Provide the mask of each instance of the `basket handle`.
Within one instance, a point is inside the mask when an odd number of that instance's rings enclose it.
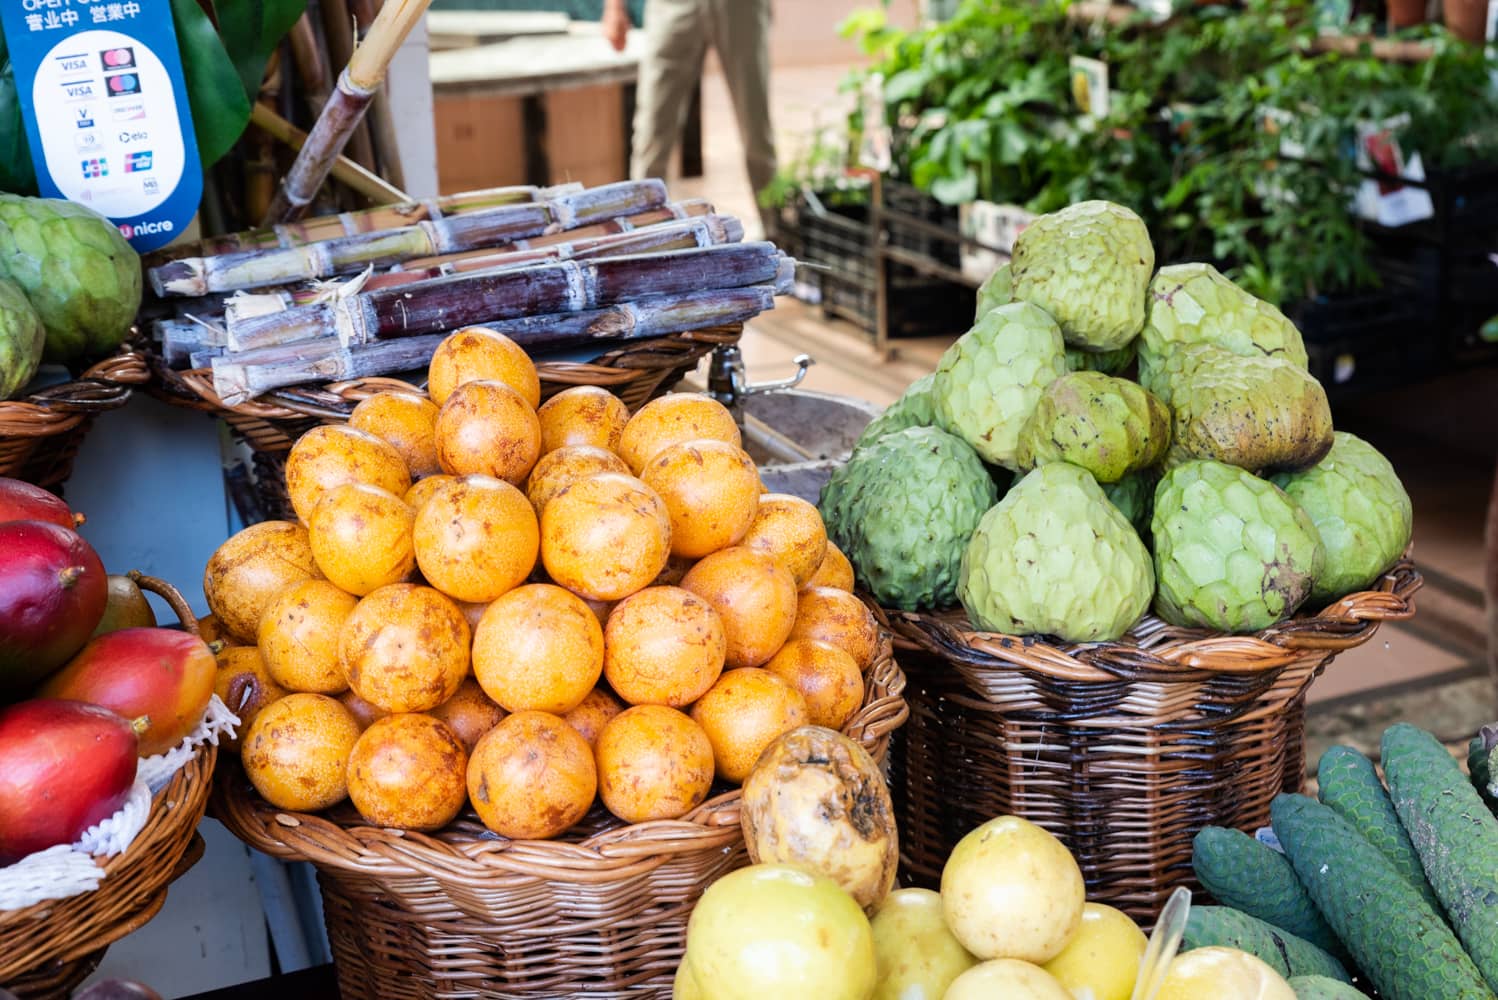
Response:
[[[147,575],[137,570],[131,570],[127,575],[140,589],[156,594],[166,601],[187,631],[196,636],[201,636],[197,617],[180,591],[166,581],[159,578]]]

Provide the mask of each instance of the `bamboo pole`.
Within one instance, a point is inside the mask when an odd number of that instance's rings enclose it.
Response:
[[[366,198],[373,202],[410,201],[409,195],[349,159],[340,156],[333,160],[329,168],[335,178]],[[296,150],[303,150],[308,136],[262,103],[256,102],[252,109],[251,121],[259,128]]]
[[[363,117],[373,93],[382,83],[392,57],[430,4],[430,0],[387,0],[369,29],[364,41],[355,51],[338,79],[337,86],[285,179],[263,224],[290,221],[304,213],[346,144],[350,134]]]
[[[255,288],[358,272],[368,267],[382,267],[414,258],[478,249],[542,234],[554,228],[565,230],[659,206],[666,201],[666,188],[659,179],[616,183],[561,196],[544,202],[522,203],[435,220],[404,227],[358,234],[285,249],[251,250],[210,257],[188,257],[168,262],[147,271],[152,288],[158,296],[195,297],[211,292]]]

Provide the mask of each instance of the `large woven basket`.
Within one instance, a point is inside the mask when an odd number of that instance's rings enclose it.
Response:
[[[370,378],[278,390],[237,405],[227,406],[214,391],[210,370],[177,371],[168,367],[158,353],[147,351],[152,375],[149,392],[168,402],[221,416],[254,453],[256,498],[267,517],[295,520],[284,489],[284,458],[301,434],[320,423],[345,422],[358,402],[377,392],[391,390],[420,391],[409,383],[389,378]],[[631,341],[588,362],[541,361],[536,364],[544,399],[573,386],[592,385],[610,389],[632,412],[688,375],[715,347],[737,343],[743,330],[741,324]]]
[[[90,367],[78,379],[55,385],[16,399],[0,401],[0,476],[20,479],[56,491],[68,478],[79,446],[96,416],[101,413],[121,407],[129,400],[133,386],[145,385],[151,375],[143,354],[126,349]]]
[[[1368,642],[1382,621],[1408,619],[1422,578],[1407,560],[1390,571],[1372,591],[1350,595],[1313,617],[1297,618],[1255,635],[1230,636],[1172,627],[1150,615],[1121,642],[1070,646],[973,631],[960,611],[940,615],[877,611],[895,632],[908,678],[909,719],[891,752],[891,778],[901,830],[902,877],[909,883],[935,887],[950,850],[966,832],[996,815],[1019,814],[1051,830],[1069,846],[1082,868],[1090,899],[1118,907],[1150,924],[1173,888],[1192,881],[1191,838],[1206,824],[1251,830],[1269,823],[1269,803],[1277,793],[1300,790],[1304,773],[1304,707],[1308,687],[1337,653]]]
[[[317,868],[342,997],[361,1000],[428,1000],[432,998],[669,997],[672,977],[683,952],[687,918],[698,897],[717,877],[748,862],[740,827],[740,794],[737,789],[715,796],[680,820],[623,825],[596,809],[566,840],[521,842],[489,835],[470,812],[436,836],[366,826],[347,806],[322,816],[283,813],[256,796],[239,769],[225,766],[214,789],[213,813],[250,846],[282,859],[312,862]],[[905,720],[904,679],[887,642],[867,677],[865,703],[843,729],[882,762],[892,732]]]
[[[205,810],[217,757],[217,746],[206,742],[154,797],[147,822],[126,851],[101,863],[106,875],[95,890],[60,900],[46,901],[21,909],[0,911],[0,985],[24,999],[64,1000],[97,966],[109,944],[129,934],[153,918],[165,901],[169,885],[201,857],[204,845],[196,830]],[[178,592],[163,581],[132,573],[139,585],[166,598],[190,632],[197,632],[196,620]]]

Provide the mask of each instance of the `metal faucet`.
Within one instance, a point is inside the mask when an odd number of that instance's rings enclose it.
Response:
[[[744,417],[742,402],[749,396],[793,388],[803,380],[810,366],[816,362],[809,354],[799,354],[792,360],[798,370],[792,375],[783,379],[753,384],[747,383],[747,375],[740,348],[736,345],[722,345],[713,350],[708,373],[708,393],[730,410],[739,424],[743,425]]]

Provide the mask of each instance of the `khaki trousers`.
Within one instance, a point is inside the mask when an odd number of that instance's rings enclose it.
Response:
[[[701,78],[704,56],[710,45],[718,55],[732,100],[745,152],[748,175],[756,193],[770,183],[776,166],[769,103],[769,63],[768,44],[771,16],[771,0],[647,0],[644,11],[645,49],[639,70],[633,131],[631,173],[634,178],[666,177],[670,157],[680,140],[694,87]]]

